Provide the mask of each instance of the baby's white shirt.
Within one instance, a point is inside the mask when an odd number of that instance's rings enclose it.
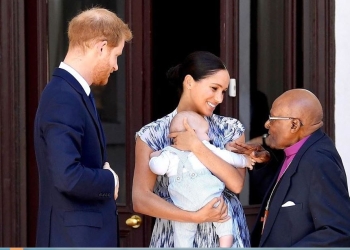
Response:
[[[153,157],[149,160],[149,165],[152,172],[158,175],[167,175],[168,177],[177,175],[177,170],[179,161],[179,157],[174,153],[167,150],[163,150],[159,156]],[[211,151],[227,162],[235,167],[240,168],[244,168],[246,164],[246,160],[244,156],[227,150],[218,148],[211,144],[207,141],[203,140],[204,145],[208,147]],[[188,155],[188,159],[192,165],[194,170],[198,170],[206,168],[191,151]],[[188,172],[185,168],[182,172]]]

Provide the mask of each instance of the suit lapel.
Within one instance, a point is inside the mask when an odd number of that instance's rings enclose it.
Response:
[[[288,169],[282,177],[276,187],[272,196],[269,207],[269,211],[267,220],[265,225],[264,232],[261,238],[261,245],[263,245],[266,239],[270,233],[273,226],[275,222],[277,216],[289,189],[291,181],[291,178],[294,174],[296,170],[298,165],[295,161],[295,157],[292,162],[289,166]]]
[[[106,159],[105,137],[101,122],[100,123],[99,117],[96,116],[94,107],[86,93],[79,82],[68,72],[67,71],[60,68],[56,68],[53,74],[53,76],[59,77],[64,79],[75,91],[79,93],[92,119],[97,130],[101,148],[101,152],[103,156],[104,162],[108,159]]]
[[[267,221],[266,222],[263,235],[262,234],[260,245],[262,246],[270,233],[279,212],[287,194],[290,188],[291,181],[299,166],[299,162],[306,151],[317,141],[323,136],[323,132],[320,130],[316,130],[308,139],[302,146],[299,150],[290,164],[287,170],[282,177],[278,185],[275,190],[272,198],[270,202],[270,207]]]

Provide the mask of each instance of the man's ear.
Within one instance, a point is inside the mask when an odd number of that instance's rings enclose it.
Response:
[[[298,131],[300,129],[301,125],[300,120],[296,119],[293,119],[291,125],[291,131],[294,133]]]
[[[99,41],[96,45],[99,52],[100,50],[101,54],[104,48],[105,49],[107,46],[107,42],[105,39],[104,41]]]

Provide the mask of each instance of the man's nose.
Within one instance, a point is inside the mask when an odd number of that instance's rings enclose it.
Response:
[[[117,71],[118,69],[118,64],[116,63],[113,67],[113,71]]]

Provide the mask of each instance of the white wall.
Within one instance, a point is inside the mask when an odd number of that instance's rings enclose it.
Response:
[[[239,101],[239,119],[244,125],[246,130],[245,131],[246,141],[249,137],[250,131],[250,65],[250,29],[245,28],[250,26],[251,1],[245,0],[240,0],[239,5],[239,28],[240,32],[239,37],[239,78],[237,82],[239,85],[239,91],[238,95],[240,96]],[[249,205],[249,176],[250,175],[246,174],[245,184],[239,198],[243,205]]]
[[[350,104],[350,0],[336,0],[335,13],[335,32],[336,54],[335,81],[335,140],[336,146],[341,156],[347,173],[348,187],[350,186],[350,110],[349,112]]]

